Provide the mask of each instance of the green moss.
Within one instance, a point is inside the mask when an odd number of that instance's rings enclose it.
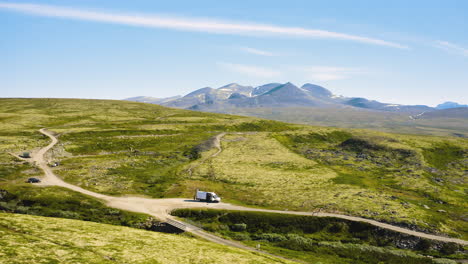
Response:
[[[339,146],[340,147],[346,150],[359,153],[365,152],[376,151],[384,150],[384,147],[368,140],[357,138],[350,138],[340,143]]]
[[[276,132],[292,130],[296,129],[294,125],[287,124],[282,122],[267,120],[259,120],[261,121],[249,122],[244,122],[234,126],[230,128],[230,130],[239,131],[255,131],[259,132],[263,131]]]
[[[468,153],[467,151],[458,146],[453,145],[449,143],[437,143],[430,148],[426,148],[423,150],[423,154],[426,161],[432,166],[439,169],[446,169],[449,163],[457,161],[465,157]]]
[[[287,134],[284,136],[289,137],[289,142],[296,144],[305,143],[309,144],[326,143],[339,143],[345,141],[353,136],[348,132],[336,130],[336,131],[327,132],[323,133],[318,133],[314,132],[306,134]],[[281,135],[277,135],[279,140],[287,140],[286,138],[279,136]]]
[[[329,181],[342,187],[341,191],[337,190],[333,198],[327,200],[331,203],[336,202],[341,210],[348,210],[352,207],[362,203],[361,212],[354,210],[353,215],[357,213],[367,217],[379,218],[385,221],[395,222],[396,217],[406,211],[408,217],[424,221],[416,223],[421,229],[444,230],[449,233],[464,237],[466,233],[463,228],[466,224],[462,222],[463,200],[462,195],[464,191],[463,172],[467,168],[463,158],[467,150],[466,139],[453,139],[449,142],[443,138],[372,134],[367,131],[356,131],[345,136],[328,139],[326,135],[332,134],[333,129],[322,129],[318,132],[308,133],[289,133],[275,134],[275,138],[285,146],[296,153],[319,163],[323,166],[332,169],[338,175]],[[358,187],[360,190],[353,199],[355,203],[348,204],[337,197],[348,196],[347,189]],[[428,167],[427,162],[431,166],[437,165],[438,170]],[[328,187],[328,192],[334,192],[334,188]],[[430,206],[430,210],[424,209],[423,205]],[[363,197],[370,197],[368,201],[364,202]],[[406,223],[413,225],[414,221]],[[346,203],[347,208],[343,207]]]
[[[203,240],[180,235],[167,234],[136,229],[82,221],[43,217],[0,213],[0,246],[1,250],[0,257],[0,263],[16,263],[20,264],[39,263],[91,263],[95,264],[106,263],[157,263],[171,264],[216,263],[222,264],[229,263],[249,264],[256,263],[264,264],[271,263],[279,263],[288,264],[293,262],[254,252],[209,242]]]
[[[343,184],[354,185],[362,187],[367,187],[367,186],[364,182],[364,177],[356,174],[354,174],[338,173],[338,176],[332,179],[333,182],[337,184]]]

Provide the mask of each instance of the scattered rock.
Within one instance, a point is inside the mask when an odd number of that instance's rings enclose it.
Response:
[[[355,156],[358,158],[363,159],[367,159],[368,157],[366,154],[360,153]]]
[[[439,172],[436,168],[429,167],[428,166],[427,171],[434,174],[440,173]]]
[[[438,209],[440,210],[437,210],[437,212],[444,213],[448,212],[442,209]]]
[[[5,190],[1,189],[0,190],[0,201],[6,198],[9,194],[9,192]]]
[[[430,207],[426,205],[424,205],[422,206],[426,209],[430,209]]]

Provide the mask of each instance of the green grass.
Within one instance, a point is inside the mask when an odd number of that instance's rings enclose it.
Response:
[[[196,169],[193,175],[193,180],[210,180],[219,183],[219,186],[209,186],[227,200],[241,201],[246,204],[279,209],[336,211],[353,215],[358,215],[426,230],[446,232],[456,236],[466,236],[466,223],[463,219],[463,214],[466,204],[463,193],[463,169],[453,169],[440,176],[432,173],[421,152],[432,143],[445,140],[441,138],[373,133],[366,131],[348,131],[320,128],[294,132],[245,134],[241,135],[227,135],[223,143],[223,152],[219,155]],[[236,187],[237,192],[226,192],[223,182]],[[451,144],[466,145],[466,140],[454,139]],[[442,184],[434,180],[439,177],[444,178]],[[457,168],[465,166],[461,162]],[[424,205],[428,205],[431,209],[425,209]],[[443,209],[447,212],[437,212]]]
[[[296,137],[300,138],[304,136],[292,134],[275,136],[284,145],[299,154],[316,161],[334,170],[338,175],[333,181],[339,184],[357,186],[364,188],[368,191],[374,190],[387,195],[410,208],[413,204],[419,206],[425,204],[441,210],[450,209],[452,219],[459,219],[460,228],[458,232],[463,232],[462,212],[466,206],[463,189],[466,184],[463,180],[463,172],[468,166],[462,156],[466,157],[467,141],[463,139],[428,137],[419,137],[406,135],[374,134],[362,131],[356,131],[354,137],[341,142],[330,140],[319,145],[314,142],[293,143]],[[428,210],[426,221],[431,224],[439,224],[443,229],[444,223],[440,220],[445,217],[433,210]],[[434,168],[434,160],[449,166]],[[444,146],[447,151],[441,153],[435,146]]]
[[[107,207],[102,202],[82,194],[59,187],[49,187],[35,188],[26,184],[22,185],[0,185],[0,212],[4,212],[65,218],[89,221],[147,229],[153,229],[158,222],[157,220],[147,215],[119,210]]]
[[[459,146],[454,145],[445,141],[444,143],[437,143],[432,148],[424,149],[423,154],[427,162],[434,167],[440,169],[444,170],[448,169],[448,165],[456,165],[462,159],[468,155],[467,150]]]
[[[4,139],[5,145],[1,140],[0,151],[20,153],[24,151],[33,151],[47,144],[48,138],[39,134],[37,130],[43,126],[58,134],[60,142],[51,152],[50,159],[60,161],[61,165],[54,170],[67,181],[91,190],[113,195],[132,194],[143,194],[154,197],[162,197],[168,188],[181,181],[184,176],[181,172],[190,162],[199,157],[202,149],[198,147],[218,133],[225,131],[279,131],[295,129],[290,125],[280,122],[171,109],[153,105],[130,102],[105,100],[47,99],[0,99],[0,116],[5,116],[5,121],[0,128],[0,140]]]
[[[335,212],[366,217],[427,231],[443,233],[456,237],[467,238],[466,207],[466,183],[464,174],[467,167],[468,140],[461,138],[392,134],[367,130],[340,129],[289,124],[253,118],[172,109],[154,105],[122,101],[59,99],[0,99],[0,117],[2,121],[0,128],[0,183],[6,186],[21,185],[27,177],[41,175],[37,168],[14,158],[9,153],[32,152],[48,144],[49,139],[36,131],[43,126],[57,134],[59,142],[48,155],[49,161],[59,161],[61,165],[53,170],[66,181],[97,192],[115,195],[142,195],[152,197],[192,197],[196,188],[218,192],[225,201],[252,206],[292,210],[312,211],[317,210]],[[222,132],[228,132],[222,142],[223,151],[216,157],[205,160],[213,150],[209,150],[211,138]],[[186,169],[198,164],[190,177]]]
[[[13,214],[6,214],[0,213],[0,263],[10,264],[31,263],[162,263],[166,264],[201,263],[289,263],[293,262],[280,260],[275,258],[231,247],[224,246],[184,236],[152,232],[130,228],[82,221]]]
[[[333,218],[322,218],[307,216],[284,215],[267,213],[214,210],[180,209],[172,212],[172,214],[187,219],[193,223],[209,231],[244,243],[251,246],[261,245],[262,249],[277,254],[314,263],[455,263],[446,258],[461,259],[466,258],[462,247],[458,246],[453,247],[452,243],[444,243],[421,239],[382,229],[368,224]],[[427,258],[428,255],[436,258]]]

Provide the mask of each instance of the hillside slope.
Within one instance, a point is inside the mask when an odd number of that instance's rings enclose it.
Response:
[[[468,125],[467,108],[460,110],[456,109],[438,110],[416,115],[405,113],[378,111],[373,111],[365,109],[349,108],[345,109],[333,108],[301,107],[282,107],[280,108],[264,107],[262,108],[227,108],[217,111],[220,113],[232,114],[262,118],[287,122],[306,124],[318,126],[326,126],[348,128],[360,128],[395,133],[444,136],[468,137]]]
[[[199,263],[290,263],[290,262],[259,254],[178,235],[174,235],[147,231],[90,222],[14,214],[0,214],[0,263],[162,263],[166,264]]]
[[[3,185],[18,184],[33,172],[7,152],[19,154],[47,145],[49,141],[36,131],[44,126],[57,134],[59,142],[50,154],[49,160],[61,162],[53,171],[66,181],[92,191],[112,195],[142,195],[152,197],[192,197],[196,188],[215,191],[227,201],[240,204],[285,210],[336,212],[389,222],[428,232],[442,233],[457,237],[466,238],[465,198],[468,143],[466,139],[391,134],[365,130],[350,130],[296,125],[259,119],[166,108],[155,105],[118,101],[46,99],[1,99],[0,116],[3,122],[0,129],[1,151],[0,157],[5,169],[0,170]],[[206,159],[212,152],[213,137],[221,133],[227,133],[222,142],[223,151],[215,157]],[[191,175],[187,170],[195,166]]]

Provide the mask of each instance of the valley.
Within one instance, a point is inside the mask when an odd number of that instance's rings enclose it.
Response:
[[[165,106],[209,112],[243,115],[263,118],[287,122],[298,123],[320,126],[327,126],[347,128],[362,128],[395,133],[422,134],[444,136],[468,137],[468,106],[450,102],[446,102],[435,107],[431,107],[424,105],[408,105],[384,103],[360,97],[347,97],[333,94],[330,90],[318,85],[307,83],[301,86],[297,86],[289,82],[284,84],[278,83],[271,83],[254,87],[241,85],[233,83],[217,88],[206,87],[194,91],[184,96],[178,96],[162,99],[144,96],[129,98],[125,100],[157,104]]]
[[[147,104],[113,101],[44,99],[3,99],[1,116],[7,125],[2,128],[2,156],[4,167],[0,189],[15,190],[17,196],[31,188],[57,188],[53,187],[35,187],[22,182],[29,176],[41,177],[41,171],[11,154],[31,151],[34,160],[50,173],[43,181],[42,186],[59,185],[103,200],[113,207],[153,215],[160,219],[169,218],[164,208],[200,207],[196,204],[187,205],[181,200],[173,200],[170,207],[147,198],[192,197],[196,188],[214,191],[233,205],[213,204],[210,208],[238,210],[248,210],[243,205],[256,208],[275,209],[285,211],[304,211],[316,216],[340,217],[340,215],[362,216],[361,220],[373,219],[421,231],[466,239],[466,223],[463,219],[464,198],[462,193],[464,184],[462,170],[466,165],[466,140],[459,138],[446,138],[390,134],[365,130],[347,130],[291,124],[245,117],[213,114],[166,108]],[[46,126],[52,139],[58,137],[58,143],[52,142],[49,151],[40,147],[49,144],[48,137],[41,137],[37,130]],[[137,210],[127,202],[132,201],[144,205]],[[47,162],[35,159],[45,153]],[[204,231],[194,228],[195,233],[203,237]],[[61,164],[56,167],[47,167],[53,161]],[[62,179],[51,180],[50,175],[59,175]],[[6,210],[4,204],[0,203],[2,210]]]
[[[468,38],[467,1],[140,1],[115,1],[0,0],[0,264],[291,264],[468,264]]]

